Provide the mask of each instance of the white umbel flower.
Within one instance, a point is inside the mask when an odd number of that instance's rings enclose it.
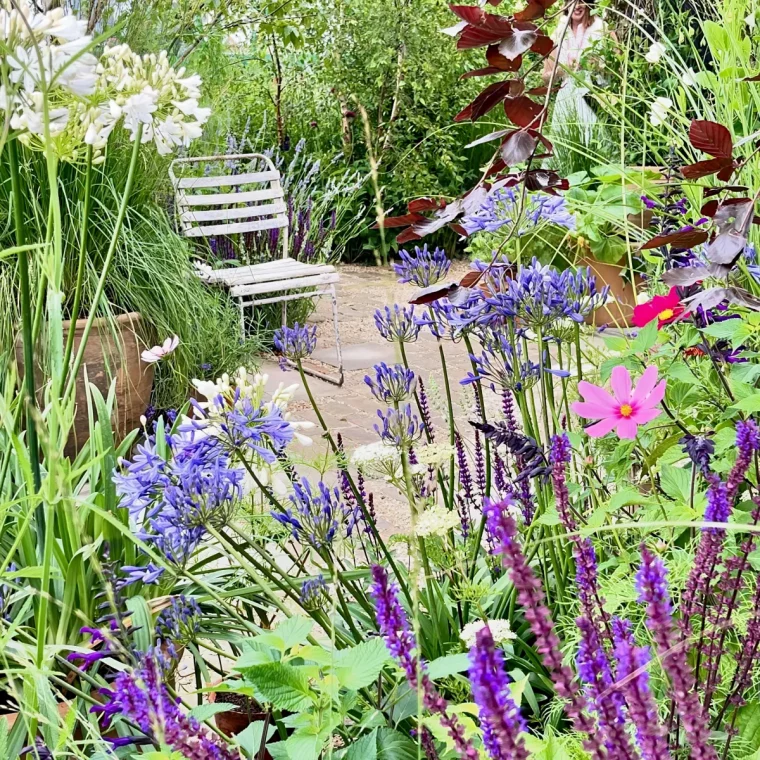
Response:
[[[452,530],[460,526],[460,520],[456,510],[449,510],[440,505],[436,505],[420,513],[416,520],[414,534],[419,537],[445,536]]]
[[[351,463],[368,478],[383,478],[392,479],[399,476],[401,469],[401,459],[399,451],[395,446],[387,444],[382,441],[357,447],[351,455]]]
[[[480,620],[469,623],[465,625],[460,633],[460,638],[468,649],[472,648],[476,643],[477,634],[487,625],[490,631],[494,641],[497,645],[506,641],[516,639],[516,634],[512,631],[511,626],[509,621],[504,619],[496,619],[485,622]]]

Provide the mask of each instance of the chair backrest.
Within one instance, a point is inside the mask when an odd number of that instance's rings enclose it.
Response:
[[[206,237],[275,229],[282,229],[283,258],[287,258],[288,248],[288,223],[287,206],[280,180],[280,173],[269,158],[261,154],[237,154],[230,155],[175,159],[170,165],[169,172],[175,191],[181,231],[187,237]],[[176,176],[174,168],[184,164],[207,165],[229,161],[247,161],[257,170],[233,174],[224,174],[204,176]]]

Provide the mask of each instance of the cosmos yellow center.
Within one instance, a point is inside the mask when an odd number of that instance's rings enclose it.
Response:
[[[633,414],[633,409],[631,405],[627,404],[623,404],[620,408],[620,413],[622,417],[628,418]]]
[[[666,320],[671,319],[674,315],[673,309],[666,309],[660,312],[658,316],[660,320]]]

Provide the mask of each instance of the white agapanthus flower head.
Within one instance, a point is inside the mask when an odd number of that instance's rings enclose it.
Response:
[[[445,536],[453,529],[460,527],[460,518],[455,510],[449,510],[441,505],[435,505],[418,514],[415,524],[414,532],[417,537]]]
[[[479,620],[466,624],[460,632],[460,638],[468,649],[472,648],[476,643],[477,634],[484,628],[488,626],[494,641],[497,645],[509,640],[516,639],[516,635],[512,630],[509,620],[502,619],[488,620],[487,622]]]
[[[173,69],[166,54],[139,56],[124,44],[106,48],[100,58],[87,51],[93,40],[86,33],[86,22],[60,8],[40,12],[26,0],[0,0],[0,65],[4,70],[3,80],[7,83],[0,93],[0,107],[10,113],[11,128],[19,132],[19,139],[32,149],[45,151],[49,144],[60,159],[76,161],[84,155],[86,146],[92,146],[95,159],[99,159],[113,129],[121,122],[135,140],[139,130],[143,130],[142,143],[153,141],[158,152],[165,155],[180,147],[186,147],[201,135],[211,110],[199,106],[201,79],[198,75],[187,76],[184,68]],[[46,121],[44,112],[46,101],[49,115]]]

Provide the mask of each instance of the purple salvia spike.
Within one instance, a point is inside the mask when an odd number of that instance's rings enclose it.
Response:
[[[434,432],[427,393],[421,377],[417,377],[418,387],[418,394],[421,417],[431,441],[434,441]]]
[[[494,481],[498,494],[505,494],[507,491],[506,474],[505,465],[503,460],[498,453],[494,451]]]
[[[580,691],[571,669],[563,663],[559,640],[549,611],[545,603],[545,596],[541,582],[530,567],[517,538],[517,525],[508,513],[506,508],[514,502],[508,497],[501,502],[487,503],[484,507],[490,533],[495,545],[494,553],[501,555],[503,565],[509,571],[511,579],[517,591],[517,597],[536,640],[536,649],[550,673],[557,694],[566,701],[565,710],[576,730],[587,735],[583,745],[594,760],[601,760],[607,757],[595,720],[586,713],[586,701]]]
[[[514,398],[511,390],[505,390],[502,395],[502,407],[507,425],[507,428],[510,433],[517,433],[518,427],[515,413]]]
[[[512,698],[502,650],[496,646],[489,628],[485,627],[477,633],[475,646],[470,651],[470,666],[469,673],[474,699],[479,708],[480,720],[483,731],[483,742],[492,760],[528,760],[529,756],[522,734],[527,731],[527,726]]]
[[[628,708],[630,718],[636,728],[637,741],[643,760],[670,760],[671,756],[668,748],[667,733],[659,718],[658,707],[651,690],[649,674],[650,655],[648,647],[636,647],[632,636],[630,623],[626,620],[614,619],[612,623],[615,646],[614,652],[617,665],[617,679],[616,686],[623,695]]]
[[[595,623],[583,616],[575,620],[581,634],[577,658],[579,676],[586,685],[587,694],[597,714],[600,726],[606,738],[605,745],[611,758],[618,760],[638,760],[639,755],[631,743],[626,727],[626,719],[623,699],[621,694],[613,688],[613,681],[607,654],[601,642]]]
[[[485,496],[486,490],[486,471],[484,450],[481,438],[479,433],[476,429],[474,438],[475,452],[475,466],[476,482],[478,490],[478,494],[481,498]]]
[[[718,760],[717,752],[709,743],[709,720],[703,711],[696,688],[695,678],[688,663],[684,640],[677,635],[672,616],[672,603],[667,582],[667,572],[663,562],[643,545],[641,550],[642,564],[637,574],[637,589],[639,593],[639,601],[647,606],[647,625],[655,642],[662,666],[670,681],[675,704],[682,721],[686,737],[691,747],[690,760]]]
[[[447,702],[438,692],[427,674],[426,663],[419,657],[417,642],[398,597],[398,590],[395,584],[390,582],[387,570],[375,564],[372,568],[373,583],[371,589],[371,595],[375,604],[377,623],[389,651],[404,672],[411,687],[420,690],[424,707],[438,716],[441,723],[447,730],[454,743],[455,748],[461,760],[479,760],[479,753],[465,736],[464,728],[455,715],[449,714]]]
[[[566,433],[552,437],[549,458],[552,469],[552,479],[557,510],[561,520],[566,530],[572,533],[576,532],[578,528],[577,522],[571,513],[569,494],[566,477],[567,464],[571,461],[571,447]]]

